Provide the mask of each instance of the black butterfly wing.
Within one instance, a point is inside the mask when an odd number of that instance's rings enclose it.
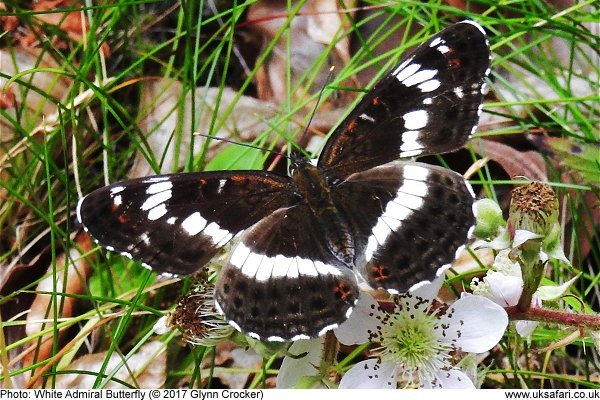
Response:
[[[158,272],[180,275],[190,274],[196,271],[211,259],[219,249],[238,233],[290,201],[290,178],[262,171],[241,171],[231,172],[223,171],[162,175],[119,182],[96,190],[81,199],[77,207],[77,218],[92,237],[109,250],[118,252],[140,261]]]
[[[417,48],[408,55],[367,93],[357,106],[331,135],[319,157],[319,166],[335,171],[339,171],[338,175],[344,176],[395,160],[399,158],[443,153],[453,151],[463,146],[476,127],[481,109],[485,76],[489,73],[490,52],[483,28],[470,21],[463,21],[447,28]]]
[[[311,338],[321,335],[347,319],[358,296],[358,288],[354,272],[334,257],[326,246],[318,222],[312,215],[305,203],[300,202],[292,207],[279,209],[252,226],[241,235],[240,242],[232,252],[229,262],[222,270],[216,286],[216,300],[218,307],[234,327],[254,338],[272,341],[285,341]]]
[[[420,282],[434,279],[440,267],[450,263],[455,259],[457,250],[467,241],[471,229],[475,222],[472,208],[474,197],[469,185],[458,173],[439,167],[420,163],[396,161],[388,164],[350,175],[345,181],[334,188],[336,206],[353,227],[358,256],[356,263],[359,272],[373,288],[384,288],[393,293],[403,292]],[[356,204],[362,205],[358,211]]]

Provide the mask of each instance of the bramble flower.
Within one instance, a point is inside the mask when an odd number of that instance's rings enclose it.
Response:
[[[486,297],[502,307],[509,307],[517,305],[521,296],[523,289],[523,280],[519,263],[512,261],[509,256],[511,250],[502,250],[497,255],[491,268],[481,280],[477,277],[472,280],[470,286],[474,294]],[[561,297],[578,277],[578,276],[560,285],[555,286],[546,285],[538,287],[532,298],[531,307],[542,307],[542,301],[556,300]],[[516,328],[518,334],[524,337],[530,336],[538,325],[538,322],[532,321],[516,321]]]
[[[443,281],[443,274],[434,281],[411,292],[393,298],[393,310],[383,311],[375,299],[364,291],[354,311],[348,320],[333,332],[342,344],[349,345],[375,342],[379,345],[373,352],[374,358],[359,362],[346,372],[340,381],[339,388],[396,388],[399,378],[405,386],[418,385],[424,388],[442,387],[447,388],[474,388],[473,382],[462,370],[454,365],[452,356],[456,351],[481,353],[490,349],[500,341],[508,323],[508,317],[503,308],[484,297],[467,294],[449,307],[441,307],[433,300]],[[277,388],[304,387],[329,387],[325,371],[319,357],[322,347],[322,338],[293,343],[289,351],[293,354],[307,353],[305,357],[295,359],[290,357],[284,359],[277,381]]]
[[[452,363],[452,354],[457,351],[479,353],[487,351],[499,342],[508,324],[508,317],[504,309],[485,297],[467,294],[446,308],[439,308],[431,297],[407,293],[393,298],[393,310],[387,313],[374,305],[369,319],[365,320],[362,329],[368,333],[370,341],[378,343],[379,347],[374,350],[375,358],[360,362],[347,371],[340,383],[339,388],[396,388],[398,379],[406,386],[418,385],[424,388],[474,388],[473,383],[467,375]]]

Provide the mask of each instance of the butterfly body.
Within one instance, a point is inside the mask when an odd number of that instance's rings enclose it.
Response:
[[[467,20],[444,30],[410,53],[369,91],[328,139],[315,166],[305,157],[293,157],[290,177],[266,171],[227,171],[183,173],[135,179],[100,188],[80,200],[76,215],[88,233],[108,249],[141,261],[158,272],[182,275],[194,273],[210,260],[222,246],[234,239],[235,245],[216,282],[215,304],[232,326],[254,338],[271,341],[286,341],[317,337],[347,320],[359,296],[359,281],[399,294],[434,278],[452,262],[469,235],[474,222],[472,190],[462,176],[445,168],[397,159],[453,151],[462,146],[475,129],[481,109],[485,76],[489,73],[490,52],[482,27]]]

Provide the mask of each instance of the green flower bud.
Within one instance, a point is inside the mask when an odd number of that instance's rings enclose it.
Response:
[[[473,234],[477,237],[483,239],[489,239],[495,237],[499,231],[506,223],[503,218],[502,211],[497,203],[490,199],[482,199],[475,202],[474,209],[476,220],[476,225]]]

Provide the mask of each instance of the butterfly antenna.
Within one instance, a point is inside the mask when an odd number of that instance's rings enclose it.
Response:
[[[279,151],[277,151],[262,147],[246,143],[239,142],[226,138],[205,134],[197,132],[194,132],[194,135],[217,140],[241,146],[259,150],[270,153],[287,158],[290,158]]]
[[[316,113],[317,108],[320,104],[324,91],[328,84],[332,81],[333,73],[335,66],[331,66],[329,70],[329,72],[326,78],[325,82],[319,92],[315,106],[312,111],[311,115],[307,124],[304,130],[303,135],[304,136],[307,132],[309,128]]]

